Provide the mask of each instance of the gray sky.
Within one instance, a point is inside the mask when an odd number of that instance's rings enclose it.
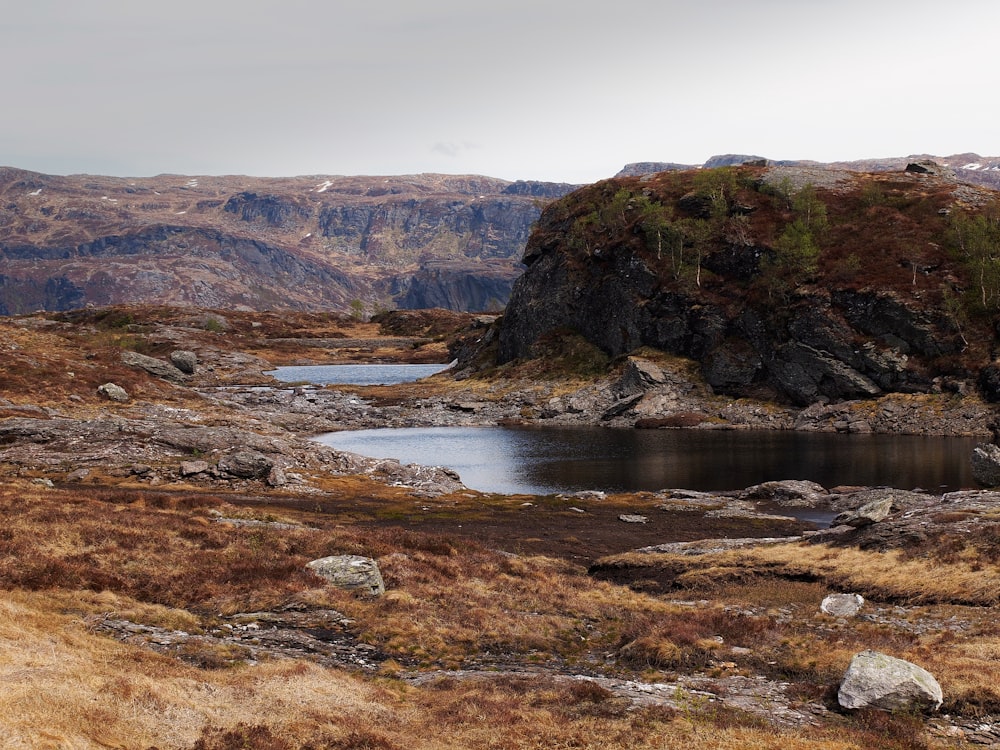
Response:
[[[0,164],[56,174],[82,173],[140,176],[162,173],[251,175],[473,173],[505,178],[587,182],[611,176],[629,161],[701,162],[717,153],[753,153],[776,159],[809,158],[823,161],[920,153],[1000,155],[995,33],[1000,26],[1000,4],[994,0],[553,0],[380,0],[170,0],[3,0],[0,27],[3,115],[0,119]]]

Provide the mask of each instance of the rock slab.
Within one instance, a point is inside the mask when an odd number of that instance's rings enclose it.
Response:
[[[333,585],[346,590],[380,597],[385,591],[384,581],[377,563],[374,559],[355,555],[341,555],[322,558],[309,562],[306,567]]]
[[[913,663],[868,649],[855,655],[843,678],[838,694],[838,703],[845,709],[875,708],[887,711],[937,710],[943,702],[941,687],[935,678],[927,671]]]

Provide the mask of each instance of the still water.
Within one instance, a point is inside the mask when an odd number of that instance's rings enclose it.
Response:
[[[396,458],[405,463],[446,466],[458,472],[468,487],[487,492],[540,494],[583,490],[630,491],[681,488],[707,491],[741,489],[767,480],[808,479],[829,488],[839,485],[887,486],[934,491],[947,491],[975,486],[971,476],[970,457],[977,440],[970,438],[882,435],[852,435],[782,431],[644,430],[591,427],[530,427],[414,428],[379,429],[331,433],[317,437],[319,441],[336,448],[378,458]]]
[[[319,385],[341,384],[362,385],[389,385],[414,381],[434,374],[448,368],[448,364],[355,364],[353,365],[324,365],[280,367],[266,373],[283,382],[301,383],[306,382]]]

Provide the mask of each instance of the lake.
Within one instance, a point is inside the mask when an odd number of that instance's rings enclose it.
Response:
[[[332,447],[376,458],[396,458],[405,463],[446,466],[458,472],[468,487],[486,492],[543,494],[584,490],[631,491],[679,488],[707,491],[736,490],[769,480],[810,479],[828,488],[840,485],[885,486],[941,492],[976,486],[971,476],[970,456],[979,439],[957,437],[807,433],[790,431],[640,430],[626,428],[521,426],[515,427],[397,428],[328,433],[315,439]]]
[[[279,367],[265,373],[283,382],[298,383],[305,382],[320,385],[344,384],[355,385],[390,385],[414,381],[438,373],[451,365],[445,364],[346,364],[344,365],[320,365]]]

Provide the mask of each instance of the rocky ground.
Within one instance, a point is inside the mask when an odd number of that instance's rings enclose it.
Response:
[[[589,567],[591,575],[698,610],[709,600],[683,598],[675,569],[623,563],[613,557],[628,552],[679,559],[784,545],[806,544],[882,551],[931,547],[940,538],[959,539],[993,530],[999,494],[984,490],[936,494],[854,488],[825,488],[805,482],[775,482],[732,493],[699,493],[676,489],[609,497],[597,492],[545,498],[489,497],[466,489],[451,471],[345,454],[317,444],[308,436],[325,431],[381,426],[471,425],[537,421],[655,428],[768,429],[989,435],[991,409],[975,397],[947,389],[926,395],[900,395],[800,409],[717,397],[695,379],[685,364],[651,352],[624,359],[599,383],[574,378],[527,380],[510,370],[488,378],[440,374],[421,384],[391,387],[323,387],[279,384],[264,373],[279,363],[388,357],[383,346],[415,362],[446,352],[438,337],[423,330],[393,337],[369,330],[313,331],[311,337],[276,335],[259,320],[224,321],[241,339],[188,319],[113,332],[40,317],[3,321],[6,369],[0,407],[0,479],[44,488],[114,488],[145,493],[146,501],[173,493],[211,494],[234,507],[309,508],[324,517],[360,529],[397,528],[405,505],[408,528],[436,537],[465,538],[506,555],[543,555]],[[635,705],[659,705],[694,714],[720,704],[773,723],[801,728],[841,720],[828,696],[799,694],[779,672],[756,664],[747,647],[723,643],[706,663],[653,678],[621,672],[620,654],[594,653],[572,664],[556,659],[537,664],[514,652],[485,654],[454,669],[407,662],[395,654],[396,676],[416,686],[438,679],[480,680],[498,670],[520,679],[538,675],[565,680],[587,680]],[[152,625],[109,614],[88,618],[90,630],[210,667],[288,657],[375,674],[390,657],[361,637],[351,618],[333,609],[293,609],[229,614],[198,632]],[[966,599],[899,595],[869,604],[856,619],[831,618],[807,602],[765,606],[738,605],[740,616],[762,618],[825,638],[845,630],[876,627],[918,638],[941,632],[971,633],[986,629],[995,602],[977,588]],[[938,740],[985,744],[1000,742],[988,710],[937,717],[927,727]],[[792,514],[806,506],[837,517],[828,529],[799,521]],[[271,523],[216,514],[216,524]],[[347,493],[353,498],[349,508],[335,498]],[[472,333],[489,322],[470,322]]]

